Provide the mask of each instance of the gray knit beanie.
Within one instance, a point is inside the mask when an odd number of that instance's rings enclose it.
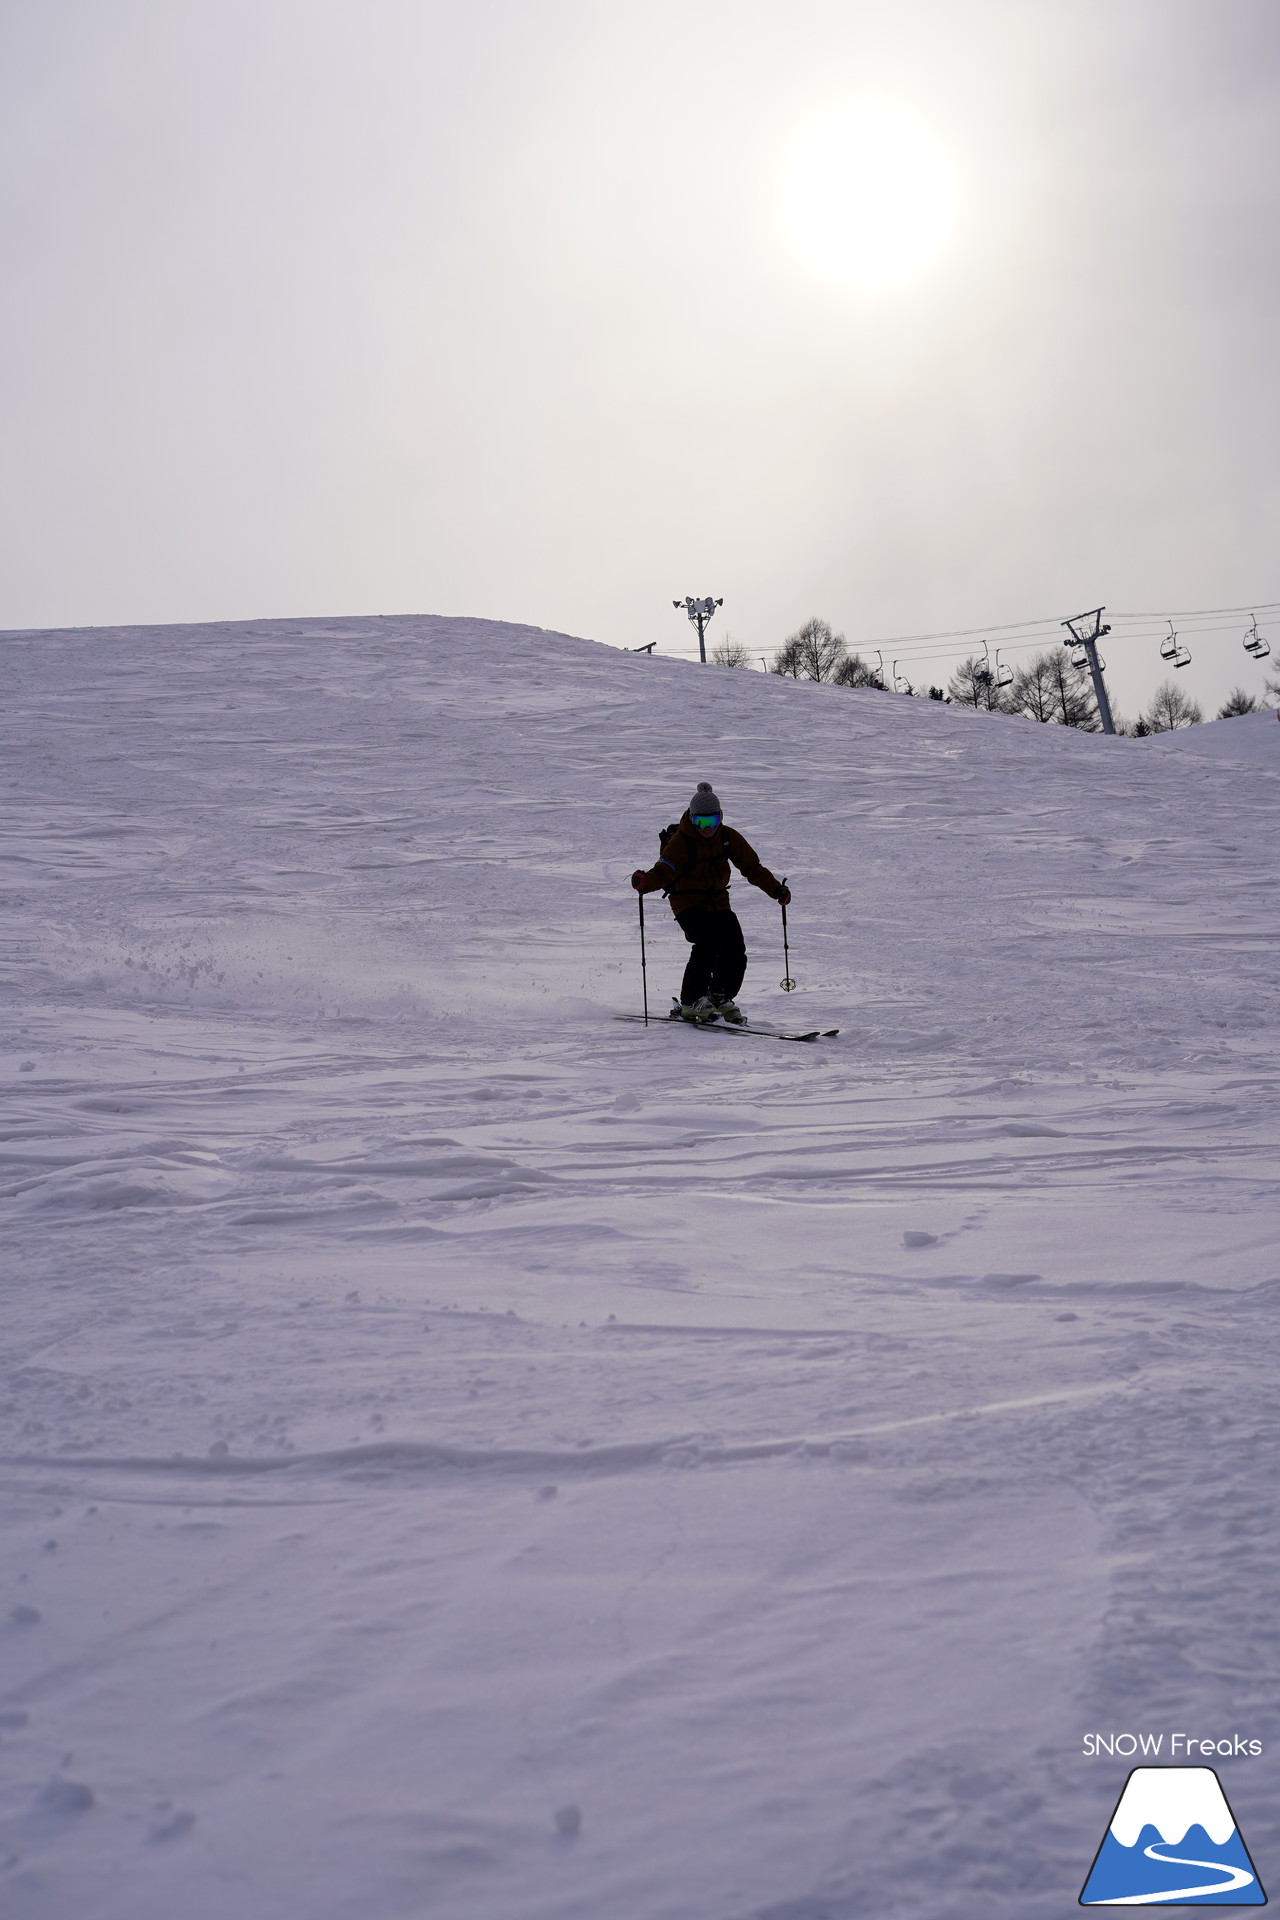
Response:
[[[704,781],[699,783],[688,809],[690,816],[724,813],[720,801],[709,784]]]

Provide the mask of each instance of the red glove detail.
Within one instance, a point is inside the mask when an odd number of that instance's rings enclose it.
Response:
[[[646,870],[636,869],[631,876],[631,884],[636,891],[642,893],[648,890],[648,876]]]
[[[792,897],[789,887],[784,886],[778,898],[780,905],[785,906],[790,904]]]

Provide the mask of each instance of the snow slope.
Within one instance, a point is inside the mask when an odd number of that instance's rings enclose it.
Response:
[[[1044,1920],[1071,1912],[1130,1762],[1081,1755],[1089,1729],[1259,1736],[1264,1756],[1217,1761],[1264,1884],[1278,1833],[1269,1745],[1277,1707],[1277,945],[1280,728],[1268,713],[1139,742],[649,657],[481,620],[402,618],[3,635],[4,705],[0,1455],[0,1905],[13,1920],[599,1920]],[[636,905],[626,880],[702,777],[794,895],[789,1001],[776,907],[740,882],[751,1013],[842,1027],[813,1048],[614,1021],[640,1005]],[[650,1004],[676,988],[685,948],[659,899],[648,910]]]

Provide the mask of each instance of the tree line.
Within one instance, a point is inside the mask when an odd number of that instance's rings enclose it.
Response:
[[[1007,676],[998,676],[983,656],[971,655],[956,668],[945,688],[929,686],[927,698],[1092,731],[1102,730],[1088,667],[1075,665],[1068,647],[1047,648]],[[851,687],[887,691],[880,669],[864,660],[827,621],[815,616],[786,638],[773,657],[769,670],[778,675]],[[1203,708],[1172,679],[1164,681],[1143,713],[1133,723],[1116,719],[1117,731],[1140,737],[1203,722]],[[728,635],[710,651],[713,664],[750,669],[755,659],[743,644]],[[1255,711],[1269,702],[1236,687],[1216,715],[1217,719]],[[1265,681],[1266,693],[1280,701],[1280,679]]]

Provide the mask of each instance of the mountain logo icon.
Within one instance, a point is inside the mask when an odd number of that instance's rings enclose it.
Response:
[[[1267,1900],[1214,1768],[1171,1767],[1138,1767],[1131,1770],[1078,1901],[1081,1906],[1264,1906]]]

